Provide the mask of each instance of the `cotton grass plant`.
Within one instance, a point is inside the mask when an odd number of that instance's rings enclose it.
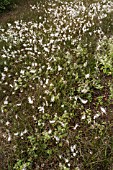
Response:
[[[113,156],[113,148],[112,150],[113,140],[111,135],[111,127],[112,121],[108,119],[109,111],[108,107],[113,97],[109,98],[113,71],[112,67],[113,61],[113,51],[112,47],[113,41],[113,37],[108,37],[102,28],[103,20],[106,20],[108,15],[112,12],[112,8],[113,3],[109,1],[86,3],[83,1],[57,1],[47,1],[31,6],[31,12],[38,18],[29,21],[18,20],[11,24],[9,22],[6,27],[0,27],[1,36],[0,45],[1,50],[0,63],[0,96],[1,100],[0,104],[1,108],[1,125],[2,123],[1,138],[2,143],[1,153],[5,155],[6,169],[24,170],[27,169],[70,170],[102,169],[107,170],[112,168]],[[104,82],[105,78],[109,78],[109,82]],[[101,95],[101,103],[98,102]],[[106,96],[106,91],[107,89],[108,95]]]

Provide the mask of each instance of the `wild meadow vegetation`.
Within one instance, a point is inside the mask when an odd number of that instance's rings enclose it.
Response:
[[[11,6],[17,1],[15,0],[0,0],[0,13],[11,8]]]
[[[29,6],[29,19],[16,20],[0,27],[0,117],[0,141],[1,145],[0,150],[0,166],[2,170],[113,170],[113,80],[113,4],[112,0],[78,0],[43,0]]]

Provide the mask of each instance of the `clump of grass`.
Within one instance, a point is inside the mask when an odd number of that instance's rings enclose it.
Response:
[[[108,38],[100,27],[105,18],[106,20],[111,1],[107,5],[94,2],[88,6],[84,2],[68,1],[70,2],[60,1],[44,1],[43,5],[40,3],[31,7],[36,18],[32,21],[17,20],[13,24],[8,23],[6,28],[0,27],[1,35],[0,46],[1,50],[0,63],[0,79],[1,93],[0,91],[1,104],[2,141],[6,140],[1,150],[7,156],[6,165],[6,169],[24,170],[25,169],[46,169],[50,170],[57,169],[65,170],[72,169],[91,169],[110,169],[112,166],[113,148],[112,150],[113,140],[111,133],[111,120],[108,120],[109,111],[108,106],[112,99],[111,80],[105,85],[103,82],[103,77],[112,78],[113,50],[112,52],[113,37]],[[104,89],[106,88],[109,94],[107,97]],[[96,42],[97,38],[100,41]]]

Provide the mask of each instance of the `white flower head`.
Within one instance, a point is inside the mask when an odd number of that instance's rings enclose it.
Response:
[[[76,130],[79,125],[77,124],[76,124],[73,129],[74,130]]]
[[[85,100],[80,97],[79,96],[80,101],[84,104],[85,104],[89,101],[87,100]]]
[[[58,71],[61,71],[62,69],[62,68],[59,64],[58,66]]]
[[[8,103],[8,101],[6,99],[4,102],[4,105],[7,105]]]
[[[70,147],[71,152],[74,152],[76,149],[76,145],[74,145]]]
[[[6,123],[7,127],[10,123],[8,120]]]
[[[44,108],[45,107],[41,106],[39,108],[38,106],[39,112],[45,113],[44,112]]]
[[[84,120],[86,117],[85,113],[83,116],[82,114],[81,120]]]
[[[58,143],[60,139],[58,136],[54,136],[54,138],[55,138]]]
[[[29,95],[28,100],[29,104],[33,104],[33,101]]]
[[[24,75],[25,71],[26,70],[22,70],[21,69],[20,74]]]
[[[55,100],[55,96],[52,96],[51,98],[51,102],[54,102]]]
[[[48,134],[51,134],[52,132],[51,128],[50,130],[49,128]]]
[[[19,135],[18,131],[17,133],[14,133],[14,136],[18,136]]]
[[[45,85],[46,84],[47,85],[49,81],[49,79],[46,79]]]
[[[95,114],[94,117],[95,120],[97,118],[101,115],[99,114]]]
[[[51,120],[49,121],[50,123],[51,124],[55,123],[55,120]]]
[[[11,140],[11,136],[9,132],[8,141],[9,143]]]
[[[37,71],[35,69],[31,69],[30,72],[31,73],[35,73]]]
[[[102,112],[102,113],[106,114],[106,109],[102,107],[100,107],[100,108]]]
[[[87,80],[90,76],[90,74],[86,74],[85,77]]]
[[[65,162],[68,163],[70,161],[67,159],[65,159]]]

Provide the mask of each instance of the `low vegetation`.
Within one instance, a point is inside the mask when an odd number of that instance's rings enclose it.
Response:
[[[0,13],[7,10],[11,9],[16,1],[17,0],[0,0]]]
[[[1,164],[2,169],[15,170],[94,170],[112,170],[113,166],[113,138],[112,134],[113,122],[113,118],[112,114],[113,110],[113,44],[112,25],[110,25],[106,33],[103,25],[106,20],[111,24],[112,8],[113,3],[111,1],[97,2],[92,1],[88,3],[81,1],[45,1],[30,6],[30,14],[32,17],[30,21],[21,20],[17,20],[12,23],[7,23],[7,26],[1,26],[0,31],[1,36],[0,43],[0,100],[1,146],[0,150],[2,163]]]

